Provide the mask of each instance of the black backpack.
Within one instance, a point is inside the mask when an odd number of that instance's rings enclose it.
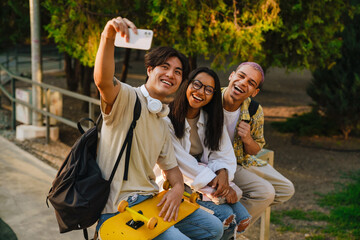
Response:
[[[94,126],[84,133],[84,131],[81,126],[81,119],[78,123],[79,131],[84,134],[76,141],[67,157],[61,166],[53,182],[46,201],[48,206],[48,199],[55,209],[56,218],[59,226],[60,233],[70,232],[68,231],[83,229],[85,239],[88,239],[87,228],[93,225],[99,218],[106,204],[109,195],[111,182],[114,176],[122,155],[127,144],[128,144],[126,154],[124,180],[127,180],[130,152],[132,141],[133,131],[136,125],[136,121],[140,117],[141,109],[141,105],[137,95],[134,110],[133,120],[111,174],[109,180],[103,179],[101,171],[96,161],[96,156],[98,137],[98,126],[102,119],[101,114]]]
[[[255,101],[252,98],[251,101],[249,105],[248,111],[249,111],[250,118],[252,118],[255,113],[257,112],[259,105],[259,103]],[[244,120],[245,122],[250,123],[250,120]]]
[[[251,100],[251,101],[248,109],[250,117],[250,118],[256,113],[259,106],[259,103],[252,99]]]

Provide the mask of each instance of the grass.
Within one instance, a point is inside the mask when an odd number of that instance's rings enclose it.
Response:
[[[360,239],[360,171],[352,173],[348,177],[351,181],[345,187],[341,188],[341,186],[337,184],[337,189],[333,192],[322,196],[319,200],[320,206],[327,207],[331,209],[329,219],[329,225],[326,231],[336,236],[346,239],[352,239],[353,236],[357,239]]]
[[[302,232],[311,230],[315,233],[307,237],[307,239],[316,240],[329,239],[329,237],[341,240],[356,239],[360,239],[360,171],[349,174],[347,177],[350,181],[344,185],[337,184],[335,190],[327,194],[319,195],[318,204],[323,207],[329,210],[329,215],[318,211],[305,211],[298,209],[279,211],[273,211],[271,217],[271,222],[278,225],[278,231],[293,231]],[[294,221],[303,221],[311,223],[305,226],[295,227]],[[310,224],[314,221],[326,222],[326,224],[322,226],[314,226]],[[291,222],[287,220],[291,218]]]
[[[318,221],[326,221],[328,220],[328,216],[325,214],[318,211],[310,211],[306,212],[302,210],[298,209],[293,209],[291,210],[287,210],[279,212],[274,213],[275,217],[277,215],[279,215],[275,218],[278,219],[285,216],[289,217],[292,219],[296,220],[313,221],[313,220]]]

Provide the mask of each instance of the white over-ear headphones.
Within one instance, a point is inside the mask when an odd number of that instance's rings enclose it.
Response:
[[[169,107],[161,102],[160,100],[153,98],[150,96],[144,84],[140,88],[141,91],[146,98],[147,100],[147,107],[150,112],[156,114],[160,117],[164,117],[168,115],[169,111]]]
[[[165,117],[169,114],[170,110],[168,106],[169,105],[163,104],[162,103],[162,108],[160,112],[159,112],[156,114],[160,117]]]

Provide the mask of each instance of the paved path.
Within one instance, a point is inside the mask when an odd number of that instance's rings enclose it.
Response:
[[[13,230],[16,234],[19,240],[25,239],[30,240],[34,239],[38,240],[61,239],[83,239],[82,231],[74,231],[60,235],[52,206],[49,209],[46,204],[46,197],[52,182],[56,174],[56,170],[18,147],[4,138],[0,136],[0,218],[4,220]],[[90,229],[90,236],[93,236],[94,230]]]

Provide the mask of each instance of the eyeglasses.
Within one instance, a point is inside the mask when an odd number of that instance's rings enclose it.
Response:
[[[192,87],[197,90],[202,89],[200,88],[204,87],[205,94],[208,95],[212,95],[215,91],[215,90],[212,86],[206,85],[205,85],[200,81],[195,79],[193,80],[192,81]]]

